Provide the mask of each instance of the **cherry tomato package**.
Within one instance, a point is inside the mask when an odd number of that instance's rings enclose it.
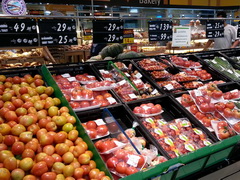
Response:
[[[104,119],[96,119],[98,120],[90,121],[89,121],[85,123],[83,123],[83,125],[91,139],[93,140],[101,138],[109,135],[109,132],[108,128],[106,124],[103,120]]]
[[[201,148],[212,144],[213,143],[202,130],[198,128],[193,128],[192,130],[194,131],[189,132],[188,137],[189,135],[189,138],[199,147],[197,148]]]
[[[173,81],[167,80],[169,81],[158,81],[157,84],[161,87],[168,91],[172,91],[182,89],[183,87],[181,84],[174,80]]]
[[[202,82],[198,81],[191,81],[193,82],[189,82],[183,83],[184,88],[188,90],[191,89],[196,89],[203,86],[204,84]]]
[[[172,76],[173,75],[168,72],[169,71],[164,70],[162,71],[152,71],[151,74],[154,79],[163,80],[168,78]]]
[[[162,125],[168,123],[160,117],[147,117],[145,118],[140,118],[141,121],[144,126],[149,130],[153,128],[155,128]]]
[[[188,74],[184,72],[179,72],[181,73],[178,73],[170,77],[169,80],[174,80],[178,82],[182,82],[195,81],[199,79],[197,76],[188,75]]]
[[[190,122],[187,118],[177,118],[179,119],[174,119],[174,121],[177,127],[181,133],[185,133],[190,131],[192,130],[192,126]]]
[[[139,66],[143,69],[147,71],[163,70],[169,67],[168,65],[157,61],[153,58],[151,59],[144,59],[138,62]]]
[[[175,143],[173,138],[171,137],[165,137],[163,138],[158,140],[158,142],[161,146],[168,154],[171,158],[174,158],[179,156],[180,154]]]

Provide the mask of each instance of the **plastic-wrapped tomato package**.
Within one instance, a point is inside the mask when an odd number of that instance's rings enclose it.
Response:
[[[229,125],[226,121],[211,121],[211,123],[216,135],[217,135],[218,139],[221,140],[226,139],[232,136],[236,135],[236,133],[234,131]]]
[[[168,91],[170,91],[181,90],[183,87],[181,84],[174,80],[170,81],[170,80],[166,81],[157,81],[157,84],[161,87]]]
[[[171,158],[174,158],[179,156],[180,155],[175,143],[173,138],[169,137],[165,137],[159,140],[158,141],[158,142],[161,146],[168,154]]]
[[[82,84],[86,84],[91,83],[97,81],[95,76],[91,75],[87,74],[89,73],[85,73],[83,74],[79,74],[75,76],[78,81]]]
[[[167,123],[165,120],[164,121],[160,115],[159,117],[157,116],[153,117],[149,117],[141,118],[140,119],[142,123],[146,128],[150,130],[150,129],[155,128],[159,126]]]
[[[123,143],[119,141],[115,138],[107,138],[103,139],[96,141],[94,145],[95,145],[95,146],[101,155],[102,154],[110,154],[115,151],[122,148],[128,144],[124,143]]]
[[[177,148],[179,153],[180,154],[182,155],[187,153],[192,152],[198,149],[197,145],[195,143],[191,142],[186,142],[184,143],[175,143],[177,144]]]
[[[86,89],[87,88],[93,91],[100,91],[113,89],[115,85],[116,84],[112,82],[107,80],[103,80],[105,81],[99,81],[90,83],[86,85]]]
[[[142,169],[146,163],[146,157],[142,155],[140,155],[131,151],[128,151],[123,149],[119,149],[114,152],[113,151],[113,156],[106,161],[106,163],[109,169],[112,173],[116,174],[121,177],[123,177],[136,173]]]
[[[162,71],[155,71],[151,72],[151,74],[154,79],[163,80],[168,78],[172,76],[173,75],[168,72],[169,71],[164,70]]]
[[[86,130],[88,134],[92,140],[101,138],[106,136],[109,135],[109,132],[108,128],[106,124],[103,120],[104,119],[99,119],[92,121],[92,120],[85,123],[83,123],[83,126]]]
[[[195,89],[203,86],[204,84],[202,82],[198,81],[191,81],[193,82],[189,82],[183,83],[184,88],[188,90],[191,89]]]
[[[175,137],[180,134],[180,130],[177,126],[175,122],[174,124],[174,121],[170,121],[172,122],[168,122],[167,124],[163,125],[160,127],[164,134],[166,134],[166,135],[174,138]]]
[[[191,131],[192,127],[191,123],[190,122],[187,118],[177,118],[179,119],[175,119],[174,121],[181,133],[183,133]]]
[[[144,89],[144,84],[142,80],[140,79],[133,79],[132,81],[134,85],[138,88],[138,90]]]
[[[197,128],[193,128],[192,130],[194,131],[189,132],[188,137],[199,147],[197,148],[201,148],[212,144],[213,143],[209,138],[208,140],[207,136],[201,129]]]
[[[99,71],[104,79],[107,80],[113,80],[113,74],[108,71],[109,70],[100,69]]]
[[[170,61],[171,59],[171,61],[176,67],[185,68],[199,68],[203,66],[198,62],[194,62],[196,61],[189,60],[186,58],[179,57],[175,56],[171,56]]]
[[[240,98],[240,90],[236,89],[233,90],[228,92],[223,93],[223,98],[226,100],[230,100]]]
[[[138,62],[139,66],[143,69],[147,71],[163,70],[169,67],[168,65],[163,63],[159,62],[152,58],[153,59],[144,59]]]
[[[162,107],[160,104],[155,104],[155,105],[152,103],[148,103],[146,104],[141,104],[140,106],[136,106],[133,110],[134,114],[139,117],[148,117],[160,115],[163,112]]]
[[[154,158],[150,164],[150,168],[152,166],[158,165],[156,164],[160,164],[168,160],[166,157],[162,156],[156,156],[158,157]]]
[[[71,92],[71,100],[76,101],[92,100],[93,100],[93,91],[89,89],[78,88],[74,88]]]

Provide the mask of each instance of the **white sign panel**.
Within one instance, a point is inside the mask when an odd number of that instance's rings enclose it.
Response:
[[[190,46],[191,36],[191,32],[190,27],[176,26],[173,27],[173,32],[172,47],[177,47],[188,46],[186,47]]]

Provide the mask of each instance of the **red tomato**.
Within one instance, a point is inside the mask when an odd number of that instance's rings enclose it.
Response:
[[[137,168],[131,166],[126,169],[126,174],[129,175],[136,173],[139,171]]]
[[[56,174],[55,172],[48,172],[44,173],[41,177],[41,180],[55,180],[57,175]]]
[[[203,113],[199,112],[198,111],[195,115],[197,119],[202,120],[205,116]]]
[[[151,114],[159,113],[160,112],[158,108],[156,107],[151,107],[150,110]]]
[[[198,111],[199,113],[199,111],[196,105],[192,105],[191,107],[190,105],[190,111],[192,114],[196,114]]]
[[[223,113],[226,118],[230,118],[233,117],[233,113],[231,109],[229,108],[225,108],[223,112]]]
[[[210,111],[210,108],[208,104],[207,103],[204,103],[200,104],[200,110],[205,113]]]
[[[114,157],[112,157],[108,159],[106,163],[107,163],[107,167],[109,168],[113,168],[116,167],[116,166],[118,162],[118,158]]]
[[[87,101],[84,101],[80,102],[81,109],[82,108],[89,107],[90,105],[91,104]]]
[[[240,110],[238,109],[237,109],[233,110],[233,112],[234,118],[239,119],[240,119]]]
[[[31,170],[31,174],[35,175],[36,176],[40,176],[47,172],[48,170],[47,163],[43,161],[41,161],[33,165],[33,166]]]
[[[139,155],[140,158],[138,162],[137,167],[142,168],[145,162],[145,160],[143,156],[141,155]]]
[[[240,133],[240,122],[238,122],[233,125],[233,129],[239,133]]]
[[[121,174],[125,174],[127,169],[127,164],[123,161],[121,162],[119,162],[116,166],[116,171]]]
[[[114,156],[118,159],[123,159],[126,154],[126,151],[122,149],[118,149],[118,150],[114,152]]]
[[[225,104],[223,102],[219,102],[215,104],[215,107],[218,111],[223,112],[224,108],[225,108]]]
[[[143,112],[143,108],[141,107],[135,107],[133,111],[134,113],[138,114],[142,114]]]
[[[228,138],[229,136],[230,138],[230,134],[228,130],[224,129],[219,129],[218,131],[218,135],[221,140],[224,139]]]
[[[105,125],[101,125],[97,127],[97,134],[101,136],[103,136],[107,134],[108,130],[107,126]]]
[[[214,90],[212,93],[212,98],[217,99],[221,98],[222,96],[222,91],[218,90]]]
[[[97,127],[97,126],[96,122],[92,121],[88,121],[86,124],[87,129],[96,129]]]
[[[217,128],[220,129],[227,129],[228,125],[226,121],[221,121],[217,123]]]
[[[90,136],[91,139],[93,139],[97,137],[97,130],[95,129],[88,129],[88,131],[87,131],[89,136]]]
[[[233,109],[235,106],[236,105],[232,102],[227,102],[225,105],[226,109],[227,108]]]

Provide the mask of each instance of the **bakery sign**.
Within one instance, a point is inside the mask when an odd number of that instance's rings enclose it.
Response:
[[[168,0],[93,0],[93,4],[96,5],[107,5],[112,6],[110,5],[121,6],[128,6],[137,7],[141,6],[156,7],[156,6],[158,7],[164,5],[169,5],[169,4]],[[68,4],[76,4],[91,5],[91,0],[83,0],[79,1],[73,0],[67,0]],[[43,0],[40,2],[45,3],[56,3],[60,4],[62,1],[62,3],[66,3],[65,1],[57,0]],[[37,3],[40,1],[38,0],[25,0],[26,2],[33,3]]]

